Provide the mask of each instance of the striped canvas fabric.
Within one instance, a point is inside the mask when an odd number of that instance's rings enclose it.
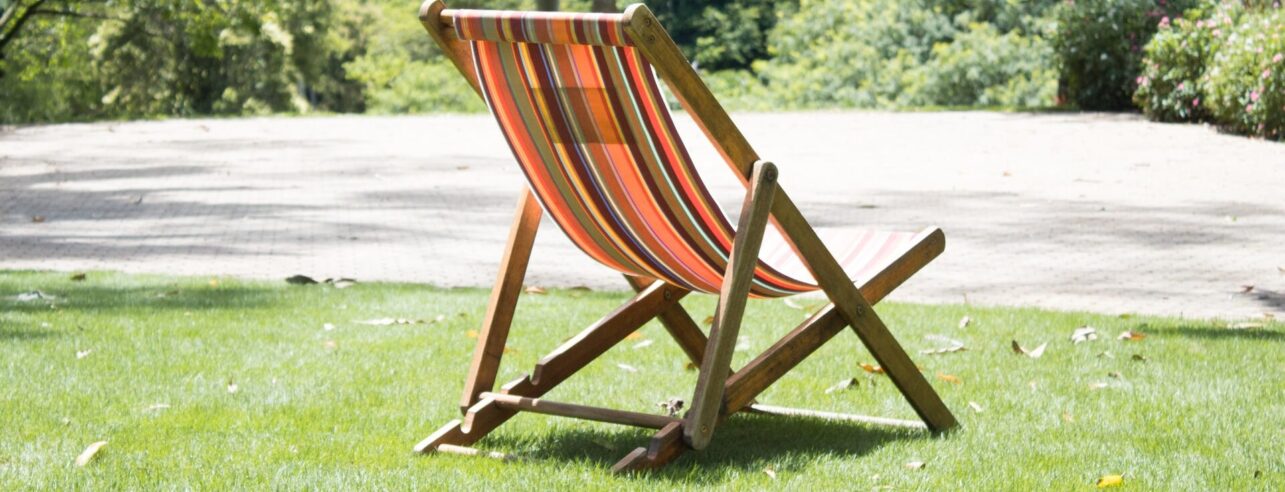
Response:
[[[735,230],[700,178],[673,124],[651,66],[628,41],[619,15],[530,13],[463,10],[454,14],[455,35],[470,43],[483,94],[539,202],[575,245],[597,261],[623,273],[655,278],[696,291],[716,293],[720,290]],[[818,289],[798,258],[777,234],[768,234],[751,289],[754,297],[779,297]],[[866,279],[912,244],[914,234],[856,231],[832,250],[855,280]]]

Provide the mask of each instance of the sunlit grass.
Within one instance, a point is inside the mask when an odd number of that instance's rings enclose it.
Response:
[[[411,453],[414,443],[457,415],[458,395],[487,297],[483,289],[446,290],[406,284],[361,284],[345,289],[235,280],[90,273],[85,281],[71,281],[66,273],[0,272],[0,489],[402,489],[503,490],[724,488],[817,490],[924,489],[1086,490],[1100,475],[1125,474],[1124,488],[1200,490],[1278,489],[1285,486],[1285,332],[1280,324],[1233,330],[1223,323],[961,306],[879,305],[879,311],[961,421],[962,428],[938,439],[919,432],[855,424],[750,416],[735,417],[720,428],[708,450],[689,454],[661,472],[618,478],[607,473],[611,464],[648,439],[647,431],[536,415],[520,415],[479,445],[523,456],[519,462]],[[657,413],[656,403],[676,396],[688,400],[695,374],[662,328],[653,323],[547,396],[562,401],[604,405]],[[764,403],[904,418],[914,415],[885,377],[863,373],[858,363],[875,361],[846,332],[758,399]],[[520,376],[544,353],[626,299],[625,293],[554,291],[523,297],[500,381]],[[804,313],[777,300],[751,303],[738,363],[743,363],[802,319]],[[86,446],[101,439],[110,442],[87,467],[72,464]],[[1098,328],[1100,340],[1072,345],[1070,331],[1085,324]],[[701,296],[684,301],[699,322],[712,310],[713,298]],[[1012,353],[1014,338],[1027,347],[1050,343],[1038,360]],[[358,321],[387,317],[426,321],[421,324],[369,326]],[[968,350],[941,355],[918,355],[951,342],[961,341]],[[824,389],[853,376],[861,383],[853,389],[827,394]],[[36,290],[54,298],[19,302],[15,295]],[[1115,339],[1124,329],[1147,334],[1140,342]],[[964,314],[974,319],[968,328],[957,327]],[[904,467],[913,460],[927,463],[921,470]]]

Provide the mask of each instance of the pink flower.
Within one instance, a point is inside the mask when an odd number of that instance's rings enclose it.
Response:
[[[1245,108],[1245,110],[1247,113],[1252,112],[1254,105],[1252,104],[1247,104]]]
[[[1199,107],[1200,102],[1200,98],[1198,97],[1194,99],[1193,98],[1192,104],[1193,108],[1195,107]]]
[[[1170,25],[1170,19],[1167,15],[1160,20],[1159,27],[1164,28],[1169,27]]]
[[[1180,91],[1185,90],[1185,82],[1181,82],[1177,87],[1177,91],[1178,89]]]
[[[1219,29],[1214,29],[1212,33],[1212,35],[1216,38],[1222,37],[1221,36],[1221,30]]]
[[[1250,96],[1251,101],[1256,102],[1259,100],[1259,93],[1256,91],[1251,91]]]
[[[1138,76],[1135,80],[1136,84],[1140,86],[1147,86],[1149,82],[1149,78],[1145,76]]]
[[[1274,63],[1278,63],[1285,59],[1285,54],[1280,53],[1276,53],[1272,60]]]
[[[1265,69],[1262,73],[1262,78],[1264,79],[1268,79],[1271,75],[1271,70],[1269,69]]]

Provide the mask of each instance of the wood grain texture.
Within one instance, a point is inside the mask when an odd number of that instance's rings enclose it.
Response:
[[[753,177],[744,202],[725,274],[717,308],[689,412],[684,427],[684,438],[688,445],[697,450],[704,449],[709,443],[723,407],[723,392],[754,274],[772,200],[777,188],[777,170],[770,162],[759,162],[754,165]]]
[[[523,289],[523,282],[542,213],[541,208],[528,188],[523,188],[501,261],[495,284],[492,290],[487,309],[471,361],[460,404],[461,414],[477,402],[480,393],[492,390],[499,368],[519,297]]]

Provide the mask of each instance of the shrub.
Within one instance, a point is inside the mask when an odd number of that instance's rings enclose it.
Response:
[[[957,36],[951,43],[939,43],[934,46],[930,60],[913,71],[918,84],[907,88],[908,104],[959,106],[967,105],[1036,107],[1053,105],[1057,86],[1057,75],[1052,66],[1053,53],[1050,46],[1039,36],[1024,36],[1014,31],[1001,35],[991,24],[973,23],[965,34]]]
[[[1142,57],[1142,49],[1154,34],[1161,19],[1167,16],[1172,17],[1195,4],[1195,0],[1075,0],[1063,4],[1054,10],[1057,24],[1053,45],[1058,57],[1061,75],[1060,92],[1065,99],[1083,109],[1100,110],[1116,110],[1130,108]]]
[[[1278,7],[1246,12],[1235,26],[1224,33],[1226,40],[1214,55],[1208,71],[1206,86],[1209,102],[1209,109],[1218,123],[1231,131],[1285,141],[1285,11]]]
[[[1132,99],[1151,119],[1169,122],[1203,120],[1206,116],[1206,106],[1200,105],[1205,101],[1202,77],[1216,49],[1216,44],[1221,38],[1215,35],[1215,20],[1206,21],[1199,11],[1192,11],[1187,17],[1170,20],[1166,17],[1161,20],[1159,31],[1146,46],[1141,75],[1136,80],[1138,88]],[[1222,18],[1226,13],[1212,15],[1213,19]]]
[[[780,19],[769,37],[772,59],[754,64],[753,68],[764,80],[783,105],[799,108],[842,107],[894,107],[905,88],[903,78],[906,71],[926,61],[936,43],[949,41],[957,31],[949,17],[924,7],[918,2],[898,2],[894,0],[850,0],[836,1],[802,0],[796,13]]]

